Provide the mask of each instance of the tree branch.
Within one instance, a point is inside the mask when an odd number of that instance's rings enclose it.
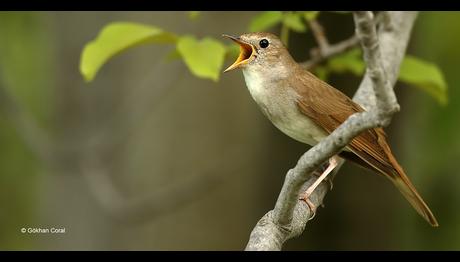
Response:
[[[310,53],[311,53],[311,59],[305,62],[301,63],[302,67],[308,70],[310,70],[318,64],[332,57],[336,56],[349,50],[356,46],[359,42],[358,36],[354,35],[349,38],[338,43],[337,44],[329,45],[325,48],[317,47],[319,48],[313,48]]]
[[[349,38],[338,43],[331,45],[328,40],[324,31],[323,27],[315,20],[309,21],[309,23],[312,33],[318,44],[318,47],[312,48],[310,52],[311,58],[310,60],[300,63],[305,69],[310,70],[314,68],[318,64],[328,59],[343,53],[351,49],[359,44],[359,37],[355,34]],[[375,18],[375,24],[380,24],[383,20],[384,24],[388,18],[383,14],[387,12],[382,12],[377,14]]]
[[[330,45],[328,40],[325,34],[324,29],[318,22],[316,19],[313,19],[308,22],[314,36],[318,44],[321,55],[323,55],[323,52],[328,49]]]
[[[355,21],[356,33],[361,42],[362,47],[364,54],[364,59],[367,65],[366,71],[366,75],[368,75],[371,80],[373,89],[376,99],[376,107],[374,107],[377,117],[381,122],[378,126],[387,126],[390,122],[393,114],[399,111],[399,106],[394,92],[392,86],[386,76],[386,71],[382,61],[381,52],[379,46],[379,41],[376,30],[376,25],[372,22],[373,18],[372,12],[367,12],[362,11],[358,12],[354,12],[353,16]]]
[[[298,200],[300,191],[316,179],[311,177],[307,182],[309,175],[323,163],[341,150],[356,136],[365,130],[389,124],[392,116],[399,108],[392,88],[396,81],[399,73],[399,66],[404,56],[410,33],[418,12],[389,12],[384,15],[388,18],[384,26],[380,28],[377,35],[373,18],[372,12],[355,12],[354,16],[357,34],[361,42],[367,67],[366,73],[356,95],[359,101],[369,100],[372,95],[374,103],[365,103],[368,111],[352,115],[348,119],[326,138],[301,156],[296,166],[287,173],[283,186],[274,209],[266,214],[257,224],[251,233],[246,250],[280,250],[285,241],[302,233],[310,213],[305,204]],[[323,182],[311,196],[312,202],[318,207],[327,191]],[[390,22],[392,26],[387,26]]]
[[[383,17],[389,17],[384,19],[383,18],[384,25],[379,28],[379,36],[381,57],[383,57],[382,61],[390,86],[394,86],[397,80],[401,63],[405,55],[405,51],[408,43],[413,25],[417,16],[417,12],[386,12],[382,12]],[[370,108],[376,105],[376,97],[373,90],[370,75],[366,73],[354,97],[355,101],[365,108]]]

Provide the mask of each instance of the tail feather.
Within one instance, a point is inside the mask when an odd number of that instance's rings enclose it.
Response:
[[[370,157],[363,151],[351,150],[354,153],[342,151],[340,156],[353,162],[365,168],[373,170],[381,174],[391,180],[393,183],[412,206],[431,226],[438,227],[439,225],[435,217],[429,208],[415,188],[415,187],[405,173],[402,168],[391,153],[388,146],[384,147],[387,151],[388,163],[381,163],[374,158]]]
[[[418,213],[428,222],[434,227],[438,227],[439,225],[435,217],[427,205],[417,191],[414,186],[399,165],[396,165],[395,171],[391,177],[388,178],[392,181],[402,194]]]

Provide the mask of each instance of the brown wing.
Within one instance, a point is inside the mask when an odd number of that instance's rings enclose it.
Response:
[[[296,75],[299,85],[295,87],[297,92],[300,96],[298,103],[299,110],[306,115],[323,128],[329,133],[333,132],[340,125],[350,116],[355,113],[364,111],[364,109],[353,101],[343,93],[317,78],[307,71],[302,71],[306,73]],[[389,170],[394,168],[388,155],[392,153],[385,150],[389,148],[386,142],[386,136],[382,128],[376,128],[365,131],[351,141],[348,148],[361,159],[368,163],[368,168],[373,169],[382,173],[393,173]],[[354,158],[349,160],[356,162]],[[357,163],[362,165],[362,162]]]
[[[423,217],[433,226],[438,226],[436,219],[398,163],[392,153],[386,141],[386,135],[382,128],[374,128],[363,132],[352,140],[347,147],[349,148],[352,153],[344,152],[341,156],[384,175],[394,183],[403,195],[422,217]],[[299,110],[330,134],[350,116],[355,113],[365,111],[362,107],[357,104],[344,94],[326,83],[307,71],[303,70],[295,75],[297,81],[292,81],[295,85],[294,87],[300,96],[297,102]]]

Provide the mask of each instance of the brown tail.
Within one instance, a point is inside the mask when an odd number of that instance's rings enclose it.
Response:
[[[366,157],[364,152],[355,151],[354,153],[343,151],[338,155],[353,162],[360,166],[380,173],[391,180],[407,200],[422,217],[434,227],[439,226],[437,221],[430,209],[419,194],[412,183],[394,157],[388,147],[388,159],[392,166],[384,165],[372,158]]]
[[[388,176],[392,182],[393,182],[403,195],[419,214],[428,222],[434,227],[438,227],[439,225],[436,219],[431,211],[427,205],[417,191],[414,186],[404,172],[400,166],[396,162],[395,168],[395,172],[390,176]]]

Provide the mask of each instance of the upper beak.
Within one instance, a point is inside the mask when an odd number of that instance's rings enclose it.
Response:
[[[249,61],[254,55],[256,51],[254,46],[236,37],[224,34],[222,36],[230,39],[240,45],[240,52],[239,56],[235,62],[224,71],[224,73],[230,71],[239,67],[242,65],[247,64]]]

